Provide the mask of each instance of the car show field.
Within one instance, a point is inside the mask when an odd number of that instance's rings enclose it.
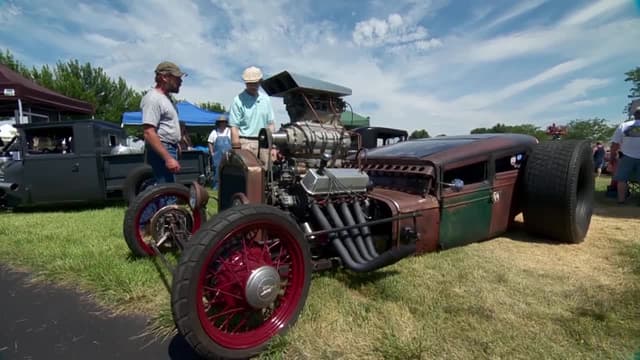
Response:
[[[640,314],[636,303],[640,292],[640,224],[635,203],[619,208],[603,194],[610,178],[604,177],[597,181],[596,205],[590,233],[580,246],[551,243],[516,229],[499,238],[426,256],[410,258],[379,271],[367,274],[355,274],[338,270],[314,275],[307,303],[296,326],[284,337],[278,339],[260,358],[279,359],[329,358],[360,359],[454,358],[465,359],[490,358],[631,358],[640,348]],[[90,294],[90,300],[116,313],[142,314],[150,318],[149,331],[161,338],[175,334],[165,282],[167,275],[160,266],[157,258],[134,259],[122,238],[123,205],[106,208],[28,213],[3,213],[0,217],[0,261],[33,274],[35,281],[73,289]],[[216,210],[210,203],[209,213]]]

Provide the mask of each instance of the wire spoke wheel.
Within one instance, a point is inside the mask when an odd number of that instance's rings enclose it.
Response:
[[[172,298],[172,308],[178,329],[199,353],[208,357],[244,357],[254,355],[267,346],[270,339],[284,331],[295,322],[306,300],[310,281],[311,267],[309,249],[298,226],[285,214],[273,207],[262,205],[241,205],[224,211],[208,222],[195,236],[193,244],[180,260],[174,279]]]

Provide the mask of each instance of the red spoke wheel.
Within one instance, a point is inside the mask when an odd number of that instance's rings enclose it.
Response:
[[[311,267],[310,250],[299,227],[289,215],[273,206],[249,204],[230,208],[220,213],[209,221],[194,236],[189,247],[182,255],[173,280],[172,297],[172,313],[178,330],[198,353],[208,358],[246,358],[257,354],[267,347],[271,338],[286,331],[297,319],[305,303],[310,285]]]
[[[164,249],[168,248],[175,249],[179,246],[175,243],[176,236],[185,239],[190,238],[193,233],[198,230],[207,217],[204,208],[194,212],[188,205],[189,197],[189,189],[182,184],[162,184],[148,188],[138,195],[126,210],[123,226],[123,233],[127,244],[134,255],[140,257],[156,255],[149,244],[154,239],[156,243],[162,242],[160,248]]]

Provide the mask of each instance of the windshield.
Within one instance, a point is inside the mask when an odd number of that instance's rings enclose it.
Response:
[[[9,142],[5,143],[2,149],[1,153],[4,154],[13,151],[19,151],[20,149],[20,144],[18,138],[18,136],[14,136]]]

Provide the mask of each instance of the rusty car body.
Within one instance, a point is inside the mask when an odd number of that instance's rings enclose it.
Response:
[[[162,255],[160,245],[176,242],[183,251],[174,272],[171,294],[172,312],[178,330],[198,353],[209,358],[243,358],[255,355],[267,347],[271,338],[282,333],[295,322],[306,301],[312,272],[339,267],[356,272],[374,271],[410,256],[443,250],[494,237],[507,232],[518,214],[523,213],[525,229],[548,239],[573,243],[582,242],[588,230],[593,206],[593,166],[590,147],[586,142],[554,141],[542,143],[530,136],[514,134],[488,134],[409,140],[373,149],[362,148],[355,154],[349,154],[351,137],[338,120],[345,103],[342,97],[352,93],[349,89],[284,71],[264,81],[263,88],[269,95],[283,98],[292,121],[275,132],[263,129],[260,135],[260,148],[279,150],[280,158],[261,161],[257,153],[239,149],[230,151],[221,164],[217,214],[205,222],[203,208],[208,200],[207,191],[195,183],[189,191],[178,185],[159,186],[142,192],[124,217],[131,250],[139,255]],[[152,220],[146,223],[141,220],[150,207]]]

